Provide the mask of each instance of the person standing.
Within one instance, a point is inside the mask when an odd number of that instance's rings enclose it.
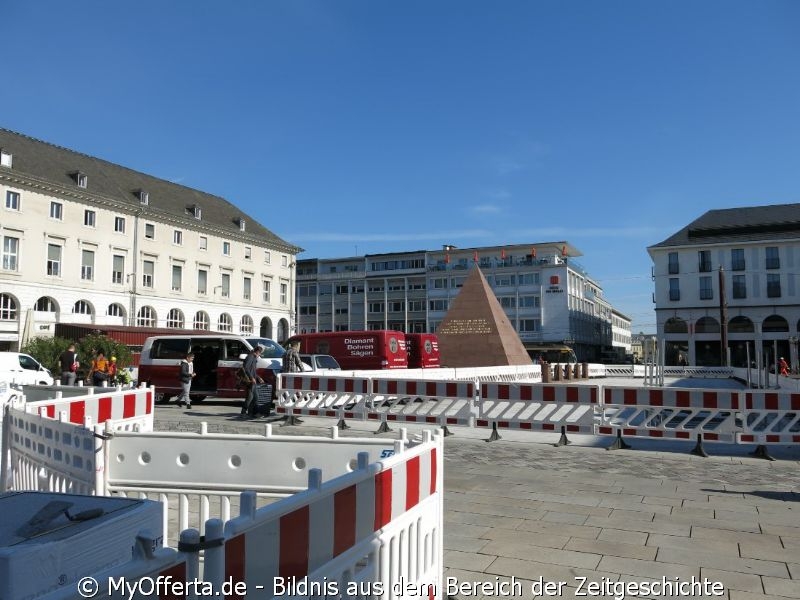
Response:
[[[264,347],[258,344],[247,356],[243,363],[243,368],[248,381],[247,392],[244,405],[241,412],[251,417],[256,417],[257,397],[257,393],[256,386],[264,381],[257,375],[257,365]]]
[[[179,375],[182,389],[181,393],[178,397],[177,402],[178,406],[185,405],[186,409],[191,409],[191,401],[190,392],[192,380],[195,376],[193,366],[194,354],[190,352],[186,356],[180,363],[180,373]]]
[[[282,372],[286,373],[299,372],[303,372],[303,364],[299,355],[300,341],[296,341],[289,344],[289,347],[283,357],[282,368]]]
[[[98,351],[95,358],[92,362],[89,374],[89,378],[94,386],[98,387],[102,387],[104,382],[105,384],[108,379],[108,362],[103,351]]]
[[[780,375],[783,376],[788,376],[789,374],[789,369],[788,364],[783,357],[780,357],[779,363],[778,363]]]
[[[75,344],[70,344],[67,349],[60,355],[59,359],[61,370],[61,385],[74,386],[76,381],[77,371],[79,364],[76,351]]]

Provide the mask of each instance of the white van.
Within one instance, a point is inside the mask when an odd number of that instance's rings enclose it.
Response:
[[[138,381],[156,387],[156,401],[164,402],[181,393],[181,385],[179,377],[180,361],[190,352],[194,353],[194,377],[191,387],[191,399],[198,402],[208,396],[236,398],[243,399],[246,391],[238,382],[237,372],[242,365],[243,359],[253,348],[244,336],[220,334],[190,335],[163,335],[150,337],[145,340],[142,350],[138,370]],[[262,358],[258,361],[257,372],[264,381],[272,385],[274,395],[275,375],[280,372],[282,360],[275,358]]]
[[[54,379],[50,371],[29,355],[15,352],[0,352],[0,381],[25,385],[54,385]]]

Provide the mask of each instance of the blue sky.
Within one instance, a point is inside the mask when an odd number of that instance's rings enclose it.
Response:
[[[800,2],[760,0],[502,1],[256,1],[228,2],[142,0],[137,2],[4,0],[1,126],[229,199],[283,238],[306,249],[303,258],[440,248],[445,242],[463,247],[568,240],[585,254],[578,260],[603,287],[610,302],[633,318],[634,332],[655,330],[648,246],[660,241],[709,209],[800,201]]]

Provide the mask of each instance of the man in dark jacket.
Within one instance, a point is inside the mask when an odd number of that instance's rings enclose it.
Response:
[[[193,370],[193,364],[194,354],[190,352],[186,356],[180,363],[180,375],[179,375],[182,388],[182,391],[177,400],[177,404],[180,406],[185,404],[187,409],[191,409],[191,401],[190,392],[192,379],[196,376]]]
[[[76,352],[75,344],[70,344],[67,350],[66,350],[60,355],[59,359],[61,371],[61,384],[67,386],[72,386],[75,384],[77,372],[79,365]]]
[[[286,373],[297,372],[303,372],[303,364],[300,358],[299,351],[300,343],[296,341],[289,344],[289,346],[283,357],[282,368],[282,372]]]
[[[247,392],[244,405],[241,412],[251,417],[256,417],[257,397],[257,393],[256,386],[264,381],[257,375],[257,365],[264,347],[258,344],[247,356],[243,363],[243,368],[248,379]]]

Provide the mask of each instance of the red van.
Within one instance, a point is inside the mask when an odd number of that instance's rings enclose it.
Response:
[[[408,369],[408,361],[405,336],[403,332],[387,330],[369,330],[367,331],[351,331],[298,334],[291,337],[286,341],[285,345],[295,341],[300,341],[300,352],[307,354],[328,354],[334,357],[343,370]]]
[[[408,358],[408,368],[436,368],[440,367],[440,358],[438,338],[435,334],[425,333],[405,333]]]

